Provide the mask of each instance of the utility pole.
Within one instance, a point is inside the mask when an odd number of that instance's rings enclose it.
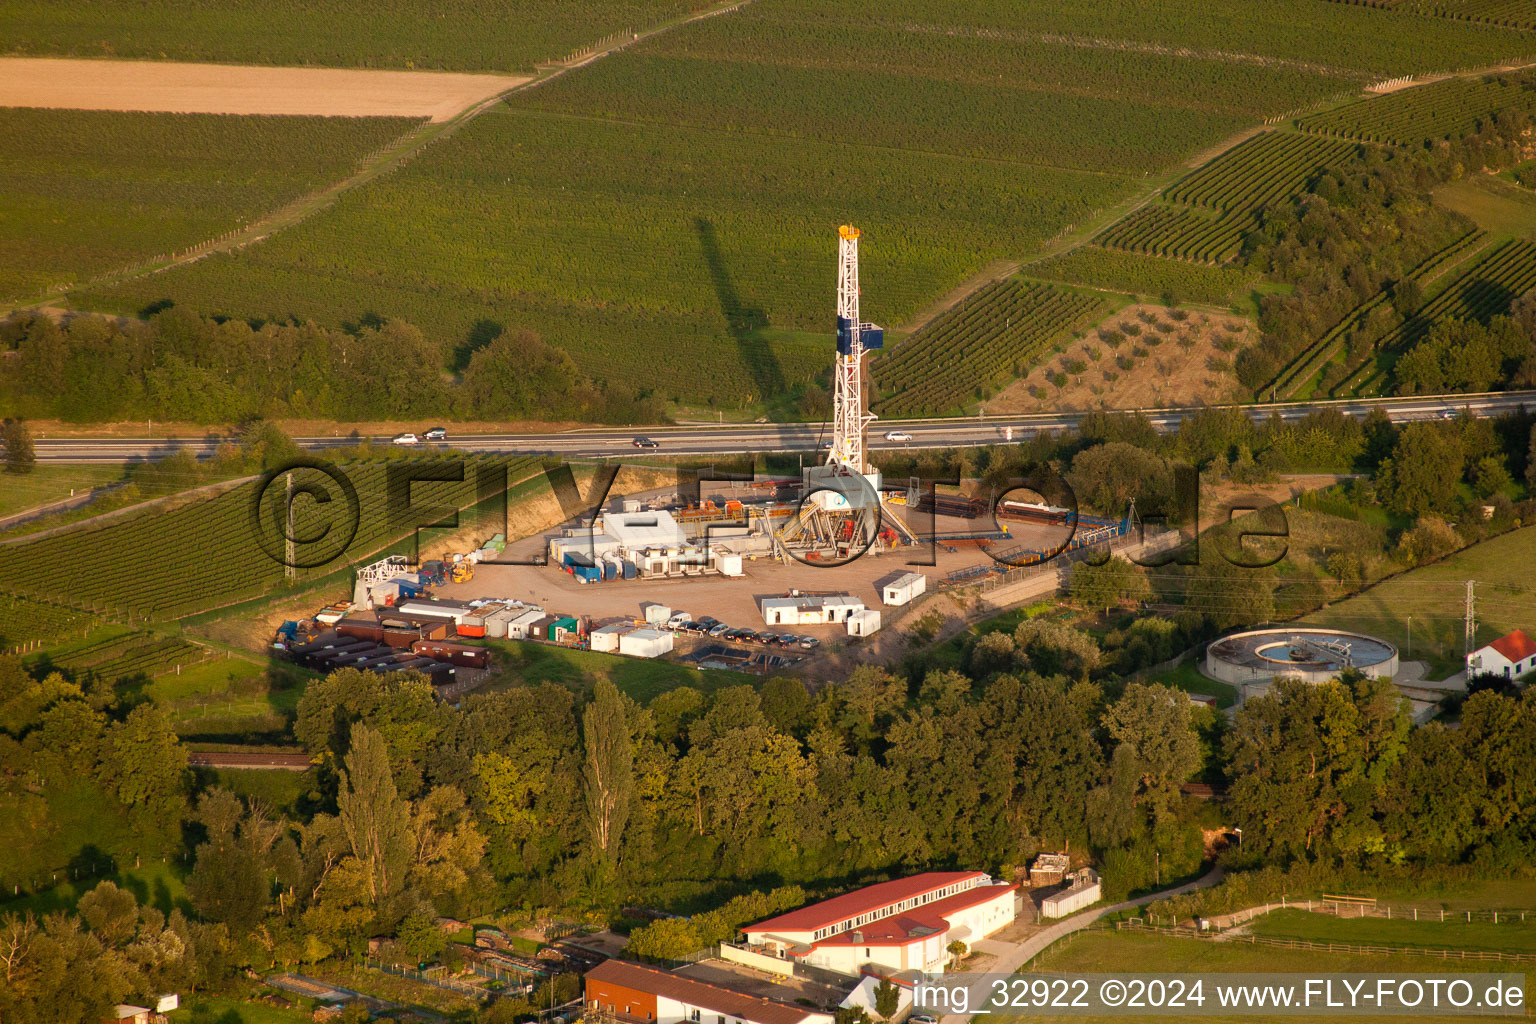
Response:
[[[1466,580],[1464,657],[1470,655],[1474,648],[1476,631],[1474,586],[1475,580]]]

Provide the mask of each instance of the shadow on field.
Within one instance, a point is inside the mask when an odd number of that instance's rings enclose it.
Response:
[[[755,334],[768,325],[764,310],[745,306],[737,292],[724,261],[713,224],[707,218],[696,217],[694,223],[722,312],[726,318],[731,336],[735,339],[743,364],[747,369],[758,394],[765,399],[782,394],[786,387],[781,365],[771,346]]]

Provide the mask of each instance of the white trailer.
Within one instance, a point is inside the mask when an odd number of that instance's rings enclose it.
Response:
[[[619,653],[636,657],[653,658],[672,651],[674,644],[674,637],[671,632],[647,627],[638,627],[625,632],[618,637],[618,647]]]
[[[900,606],[908,603],[926,591],[927,577],[921,573],[909,572],[883,585],[882,590],[882,602],[888,606]]]
[[[848,636],[868,636],[878,631],[881,627],[881,612],[877,609],[870,609],[866,608],[853,613],[845,621]]]

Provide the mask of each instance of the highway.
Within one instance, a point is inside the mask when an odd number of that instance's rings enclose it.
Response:
[[[815,452],[831,430],[819,424],[756,424],[686,425],[640,428],[587,428],[557,433],[455,435],[433,445],[470,453],[516,453],[588,458],[636,457],[641,455],[692,456],[751,453]],[[871,425],[868,447],[872,450],[962,447],[1004,442],[1010,431],[1015,442],[1042,432],[1056,432],[1075,427],[1084,414],[1075,412],[998,417],[879,421]],[[1466,412],[1483,418],[1536,405],[1536,390],[1477,394],[1254,404],[1241,407],[1255,420],[1266,420],[1277,414],[1284,420],[1297,420],[1317,410],[1331,408],[1361,418],[1380,408],[1395,422],[1435,419]],[[130,463],[161,457],[181,448],[203,457],[229,438],[211,433],[204,437],[166,438],[35,438],[38,461],[62,463]],[[1140,409],[1160,431],[1172,431],[1201,408]],[[357,437],[309,437],[295,439],[303,448],[315,450],[357,442]],[[635,449],[631,441],[640,433],[660,443],[655,451]],[[883,435],[890,430],[910,433],[912,441],[886,441]]]

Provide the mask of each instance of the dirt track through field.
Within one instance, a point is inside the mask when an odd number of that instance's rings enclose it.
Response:
[[[397,116],[447,121],[467,108],[528,81],[528,76],[323,68],[266,67],[123,60],[0,58],[0,106],[45,108],[184,113],[343,116]]]

